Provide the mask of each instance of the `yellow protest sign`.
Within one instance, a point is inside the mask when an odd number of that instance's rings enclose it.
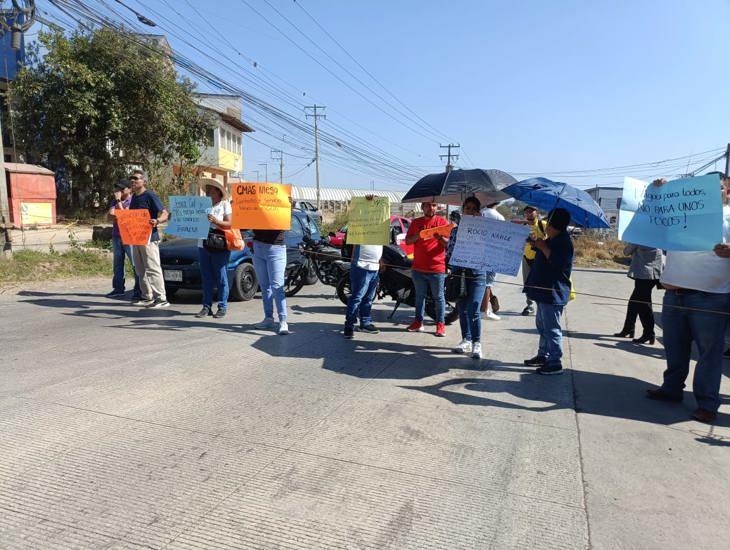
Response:
[[[277,230],[289,230],[291,226],[291,186],[283,184],[243,182],[232,187],[232,227],[240,229]]]
[[[389,229],[390,211],[389,199],[385,197],[374,197],[370,200],[364,197],[354,197],[351,202],[348,223],[347,244],[380,245],[387,245],[390,241]]]
[[[148,209],[135,209],[131,210],[115,209],[115,216],[120,232],[122,241],[124,245],[146,246],[149,243],[152,231],[152,227],[150,224],[150,214]]]

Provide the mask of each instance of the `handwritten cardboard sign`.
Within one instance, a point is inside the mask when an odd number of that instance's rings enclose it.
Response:
[[[518,273],[523,253],[525,242],[530,233],[529,227],[478,216],[463,216],[457,230],[456,240],[450,261],[450,265],[469,268],[481,271],[489,271],[514,276]]]
[[[242,229],[277,230],[289,230],[291,226],[291,186],[271,183],[259,183],[245,182],[232,186],[232,227]]]
[[[691,178],[678,179],[659,186],[633,178],[625,178],[622,198],[620,208],[618,234],[621,241],[667,250],[684,251],[695,251],[712,250],[715,244],[722,242],[723,221],[721,192],[719,175],[707,175]]]
[[[203,239],[207,237],[210,226],[207,216],[212,206],[212,201],[210,197],[204,196],[169,196],[171,218],[164,232],[180,237],[194,239]]]
[[[152,227],[150,224],[150,214],[148,209],[137,209],[131,210],[115,209],[115,215],[122,239],[123,245],[139,245],[144,246],[149,243],[152,231]]]
[[[437,237],[435,235],[440,235],[448,239],[455,225],[452,223],[449,224],[444,226],[439,226],[427,229],[421,230],[419,234],[420,238],[426,240]]]
[[[348,244],[377,245],[388,245],[390,241],[389,227],[390,213],[390,206],[388,197],[375,197],[369,200],[364,197],[354,197],[351,202],[349,215],[347,240]]]

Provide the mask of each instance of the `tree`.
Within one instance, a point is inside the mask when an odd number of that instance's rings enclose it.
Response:
[[[197,162],[211,122],[200,113],[192,98],[193,85],[187,80],[179,80],[168,56],[159,48],[135,35],[104,29],[93,31],[78,30],[69,35],[58,32],[40,33],[38,46],[29,52],[27,64],[19,73],[11,88],[11,97],[18,148],[25,153],[26,161],[45,164],[52,169],[63,168],[73,184],[75,205],[88,207],[109,192],[112,183],[128,171],[130,165],[140,165],[147,170],[178,163],[184,165]]]

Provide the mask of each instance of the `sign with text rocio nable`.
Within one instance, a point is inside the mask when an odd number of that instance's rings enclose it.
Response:
[[[450,265],[484,271],[488,271],[515,276],[519,270],[526,240],[530,233],[530,228],[525,226],[484,217],[480,216],[463,216],[457,230],[456,240],[450,261]]]
[[[171,234],[182,238],[199,239],[203,239],[207,237],[210,226],[207,216],[212,208],[212,201],[210,197],[204,196],[169,196],[170,210],[170,220],[165,230],[165,234]]]
[[[711,251],[716,244],[722,242],[723,230],[723,205],[720,188],[720,178],[716,174],[691,178],[685,178],[674,180],[659,186],[633,178],[625,178],[619,216],[618,236],[621,241],[672,251]]]
[[[278,230],[289,230],[291,226],[291,185],[268,183],[243,182],[232,186],[232,226],[239,229]]]
[[[370,199],[363,197],[354,197],[351,201],[348,219],[347,244],[374,245],[388,245],[390,241],[390,206],[388,197],[374,197]]]

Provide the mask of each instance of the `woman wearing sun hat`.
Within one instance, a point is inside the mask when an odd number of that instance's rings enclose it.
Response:
[[[201,318],[208,316],[219,318],[226,316],[229,291],[227,268],[230,257],[230,252],[227,248],[225,236],[222,230],[231,228],[231,220],[232,210],[224,183],[211,178],[201,178],[200,187],[212,201],[212,206],[207,213],[210,224],[208,239],[199,239],[199,262],[201,274],[203,293],[203,307],[196,317]],[[212,306],[214,286],[218,288],[218,308],[214,314]]]

